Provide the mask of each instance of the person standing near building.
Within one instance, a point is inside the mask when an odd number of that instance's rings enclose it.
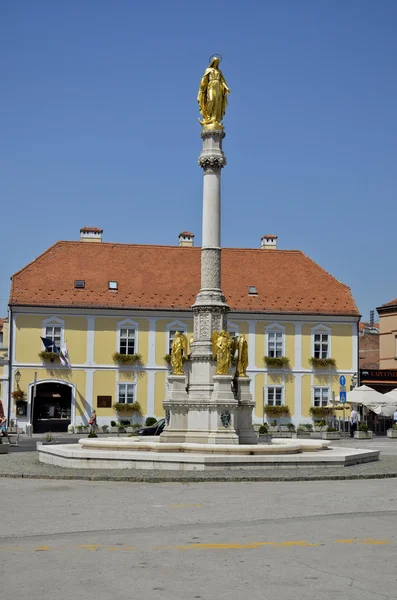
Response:
[[[395,425],[397,422],[397,407],[396,410],[393,415],[393,424]]]
[[[353,406],[352,409],[350,417],[351,426],[350,433],[351,437],[354,437],[354,433],[357,429],[358,425],[358,418],[359,416],[357,411]]]

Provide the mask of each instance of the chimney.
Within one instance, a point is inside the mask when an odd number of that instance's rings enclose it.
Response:
[[[99,228],[93,227],[84,227],[80,229],[80,241],[83,242],[102,242],[102,238],[103,230]]]
[[[261,237],[261,249],[277,249],[277,238],[278,236],[270,234],[268,234]]]
[[[186,231],[184,231],[180,233],[178,237],[179,243],[178,245],[181,247],[193,247],[194,245],[194,237],[195,237],[193,233]]]

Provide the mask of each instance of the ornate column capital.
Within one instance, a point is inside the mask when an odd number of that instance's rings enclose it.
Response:
[[[226,165],[226,160],[224,156],[200,156],[198,162],[199,166],[203,169],[205,173],[219,173],[222,168]]]

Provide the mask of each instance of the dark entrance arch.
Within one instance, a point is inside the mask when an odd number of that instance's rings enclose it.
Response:
[[[69,424],[71,423],[72,393],[72,389],[69,385],[59,382],[45,382],[37,384],[33,410],[33,433],[58,432],[66,432]]]

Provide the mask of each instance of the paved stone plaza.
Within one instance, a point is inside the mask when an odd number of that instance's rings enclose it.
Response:
[[[395,480],[298,482],[155,484],[115,482],[71,481],[48,481],[0,479],[2,518],[0,537],[3,598],[65,600],[71,597],[98,600],[140,598],[171,600],[205,599],[232,600],[244,597],[286,600],[316,599],[371,600],[375,598],[397,598],[396,585],[397,533],[392,525],[396,518]]]
[[[201,472],[155,471],[157,470],[135,472],[128,469],[86,469],[66,468],[43,464],[39,462],[37,452],[33,451],[37,438],[30,439],[22,437],[19,448],[11,448],[10,455],[0,457],[0,477],[25,478],[112,480],[159,482],[168,481],[282,481],[371,478],[397,477],[397,441],[383,437],[370,440],[353,440],[349,438],[339,441],[335,441],[331,444],[336,447],[348,447],[381,450],[380,460],[348,467],[306,468],[270,468],[246,471],[229,472],[224,470],[207,472]],[[59,436],[59,440],[63,443],[67,441],[75,443],[79,437],[71,436]]]

